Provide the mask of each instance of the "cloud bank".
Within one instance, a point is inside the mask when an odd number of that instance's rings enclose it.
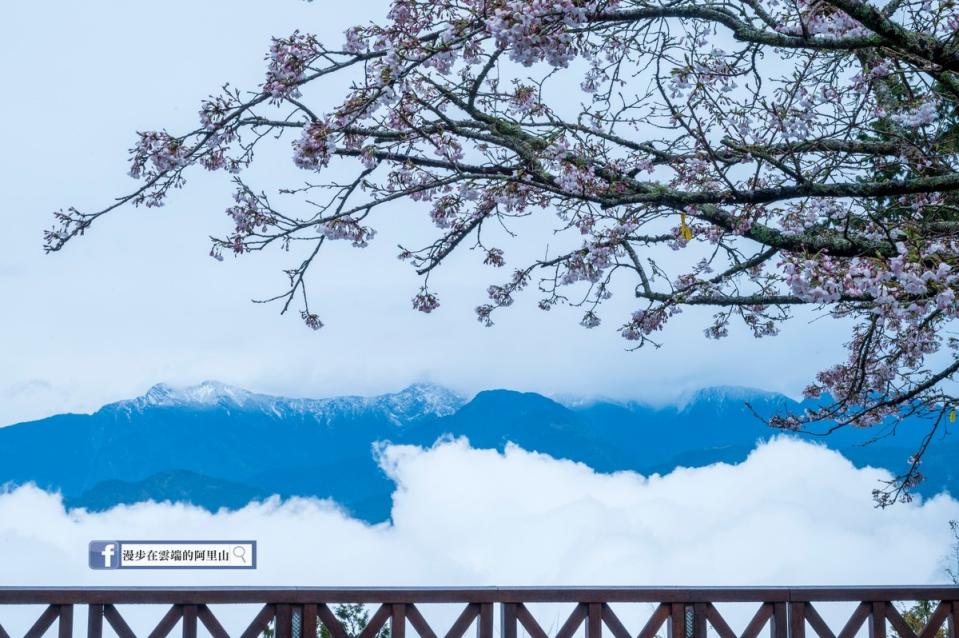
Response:
[[[381,464],[395,482],[392,523],[373,526],[352,519],[330,502],[302,499],[256,503],[234,512],[211,513],[183,505],[147,503],[96,513],[65,511],[59,496],[26,486],[0,495],[0,585],[317,585],[801,585],[918,584],[944,582],[944,557],[951,541],[947,521],[959,517],[959,502],[945,495],[883,511],[874,509],[869,493],[885,471],[855,468],[840,455],[825,448],[793,440],[778,439],[759,447],[742,464],[676,470],[667,475],[646,477],[634,473],[598,474],[589,467],[510,447],[503,453],[472,448],[466,440],[445,441],[430,449],[394,445],[381,450]],[[94,572],[86,567],[86,545],[91,539],[170,539],[257,538],[260,568],[255,572]],[[5,626],[18,620],[0,617]]]

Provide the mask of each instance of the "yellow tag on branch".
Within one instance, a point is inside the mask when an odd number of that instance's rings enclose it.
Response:
[[[956,410],[952,410],[949,415],[949,422],[953,424],[956,420],[957,413]]]
[[[686,241],[690,241],[693,236],[691,229],[688,225],[686,221],[686,214],[681,212],[681,220],[680,227],[681,235]]]

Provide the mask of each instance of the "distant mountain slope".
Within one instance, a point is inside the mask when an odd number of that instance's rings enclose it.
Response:
[[[600,471],[611,471],[631,467],[633,460],[622,454],[610,437],[605,422],[588,420],[582,414],[538,394],[499,390],[481,392],[457,412],[449,416],[411,428],[401,440],[412,443],[429,444],[444,434],[467,437],[475,447],[503,449],[507,442],[512,442],[524,448],[546,453],[557,458],[566,458],[581,461]],[[635,431],[638,424],[636,414],[632,414],[631,428]]]
[[[273,492],[256,487],[210,477],[184,470],[172,470],[156,474],[142,481],[131,482],[116,480],[102,481],[79,496],[65,498],[66,507],[83,507],[93,510],[105,510],[117,505],[128,505],[151,500],[155,501],[188,502],[215,511],[221,508],[238,509],[252,501],[268,498]]]
[[[227,481],[250,486],[260,492],[335,498],[346,506],[378,500],[376,516],[388,511],[390,487],[371,454],[372,442],[395,435],[406,427],[454,413],[464,402],[462,398],[436,385],[414,385],[398,393],[371,398],[347,397],[320,400],[271,398],[212,382],[180,391],[160,384],[136,399],[110,404],[91,415],[59,415],[47,419],[0,428],[0,484],[32,482],[43,488],[60,490],[72,504],[103,507],[108,490],[119,489],[118,495],[142,488],[159,500],[176,497],[159,489],[164,484],[156,476],[173,470],[190,472],[207,480]],[[109,485],[108,480],[140,484],[136,489]],[[301,469],[290,477],[291,468]]]
[[[503,449],[508,442],[557,457],[583,462],[599,471],[634,470],[645,474],[669,472],[676,467],[739,462],[762,440],[775,434],[756,417],[805,407],[781,395],[740,388],[712,387],[690,395],[677,407],[656,408],[634,403],[577,402],[564,405],[540,395],[503,390],[481,392],[468,402],[440,386],[419,384],[394,394],[368,398],[292,399],[255,394],[213,381],[181,390],[158,384],[141,397],[108,405],[91,415],[62,415],[0,429],[0,484],[32,483],[63,492],[67,506],[99,510],[145,500],[190,502],[208,509],[233,508],[270,495],[330,497],[365,521],[388,519],[393,486],[376,463],[371,447],[380,440],[428,446],[444,435],[467,436],[475,447]],[[860,466],[873,465],[899,472],[925,432],[924,423],[906,422],[894,436],[863,447],[878,432],[844,429],[822,440]],[[959,495],[959,437],[945,437],[931,449],[923,469],[929,480],[921,489],[926,495],[948,489]]]

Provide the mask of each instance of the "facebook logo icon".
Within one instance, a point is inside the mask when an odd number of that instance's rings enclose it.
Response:
[[[117,569],[120,563],[119,548],[119,544],[114,541],[91,541],[89,544],[89,567],[92,569]]]

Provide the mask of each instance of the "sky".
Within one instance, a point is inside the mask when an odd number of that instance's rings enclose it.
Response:
[[[439,382],[467,395],[483,389],[503,387],[553,394],[639,399],[662,404],[700,387],[719,384],[743,385],[797,395],[817,371],[840,358],[845,326],[805,314],[785,327],[780,337],[758,341],[736,328],[729,339],[715,343],[702,337],[708,312],[686,312],[664,332],[662,349],[631,352],[615,330],[635,307],[628,289],[610,301],[601,327],[588,331],[578,326],[580,311],[534,309],[536,296],[524,296],[488,330],[475,321],[472,308],[485,301],[485,288],[498,280],[473,254],[458,255],[432,282],[444,305],[429,317],[412,311],[409,302],[420,284],[409,268],[395,259],[397,242],[416,244],[429,230],[427,211],[413,202],[391,209],[371,247],[362,251],[339,245],[324,253],[311,282],[314,303],[327,327],[313,334],[294,316],[279,317],[279,308],[249,302],[281,291],[293,256],[273,253],[217,262],[209,258],[209,236],[228,232],[229,176],[195,173],[162,209],[126,209],[103,220],[86,236],[56,255],[43,255],[41,237],[55,210],[72,205],[90,211],[134,187],[125,162],[137,130],[193,128],[200,101],[226,82],[254,90],[262,80],[270,37],[302,29],[339,45],[345,27],[382,17],[386,3],[380,0],[330,4],[288,0],[266,3],[249,0],[172,0],[161,5],[95,0],[17,3],[5,8],[0,38],[9,54],[0,56],[0,69],[10,90],[0,109],[0,185],[6,197],[1,213],[5,238],[0,264],[0,425],[67,411],[92,411],[104,403],[136,396],[157,382],[187,385],[211,378],[262,392],[308,397],[389,392],[416,381]],[[305,178],[292,167],[287,141],[279,141],[254,175],[257,187],[287,186]],[[546,211],[532,223],[547,231],[556,221]]]
[[[433,282],[445,305],[428,317],[409,309],[418,280],[395,259],[395,244],[423,237],[428,212],[413,203],[392,208],[372,246],[362,253],[340,245],[324,255],[311,289],[326,327],[315,334],[274,307],[249,303],[280,290],[291,256],[271,253],[219,263],[209,258],[209,235],[226,233],[231,187],[225,176],[198,174],[160,210],[126,210],[103,220],[88,236],[55,255],[43,255],[41,238],[54,210],[71,205],[91,210],[132,187],[125,160],[136,130],[193,128],[199,102],[225,82],[251,89],[261,83],[269,37],[301,29],[338,43],[346,26],[383,16],[385,2],[307,3],[300,0],[168,0],[162,4],[100,0],[78,3],[61,0],[6,5],[0,27],[0,73],[7,86],[0,110],[0,180],[4,245],[0,258],[0,426],[64,411],[90,411],[107,402],[135,396],[159,381],[184,386],[210,378],[264,393],[313,397],[390,392],[416,381],[438,382],[466,395],[487,388],[504,387],[554,394],[671,401],[697,388],[717,384],[750,386],[797,395],[816,371],[840,358],[845,326],[808,315],[789,323],[778,338],[757,341],[739,331],[720,343],[701,337],[705,314],[685,313],[663,335],[663,348],[630,353],[614,329],[634,307],[627,293],[613,298],[600,329],[582,330],[576,312],[540,313],[532,297],[523,298],[490,329],[481,328],[472,315],[490,280],[473,255],[459,255]],[[959,503],[945,495],[879,512],[868,497],[883,473],[854,467],[835,453],[803,442],[778,440],[760,447],[745,463],[676,470],[666,476],[608,475],[512,447],[502,454],[453,440],[429,449],[389,447],[381,463],[395,483],[392,523],[373,527],[348,517],[331,503],[313,500],[271,501],[216,515],[182,505],[144,503],[96,514],[64,510],[60,497],[28,486],[0,492],[0,585],[223,584],[222,574],[100,573],[86,569],[86,543],[93,538],[256,538],[260,543],[260,570],[230,576],[230,584],[340,585],[629,584],[914,584],[942,582],[950,538],[947,521],[959,518]],[[286,141],[255,176],[268,188],[290,173]],[[3,610],[9,633],[19,635],[30,620],[20,610]]]

